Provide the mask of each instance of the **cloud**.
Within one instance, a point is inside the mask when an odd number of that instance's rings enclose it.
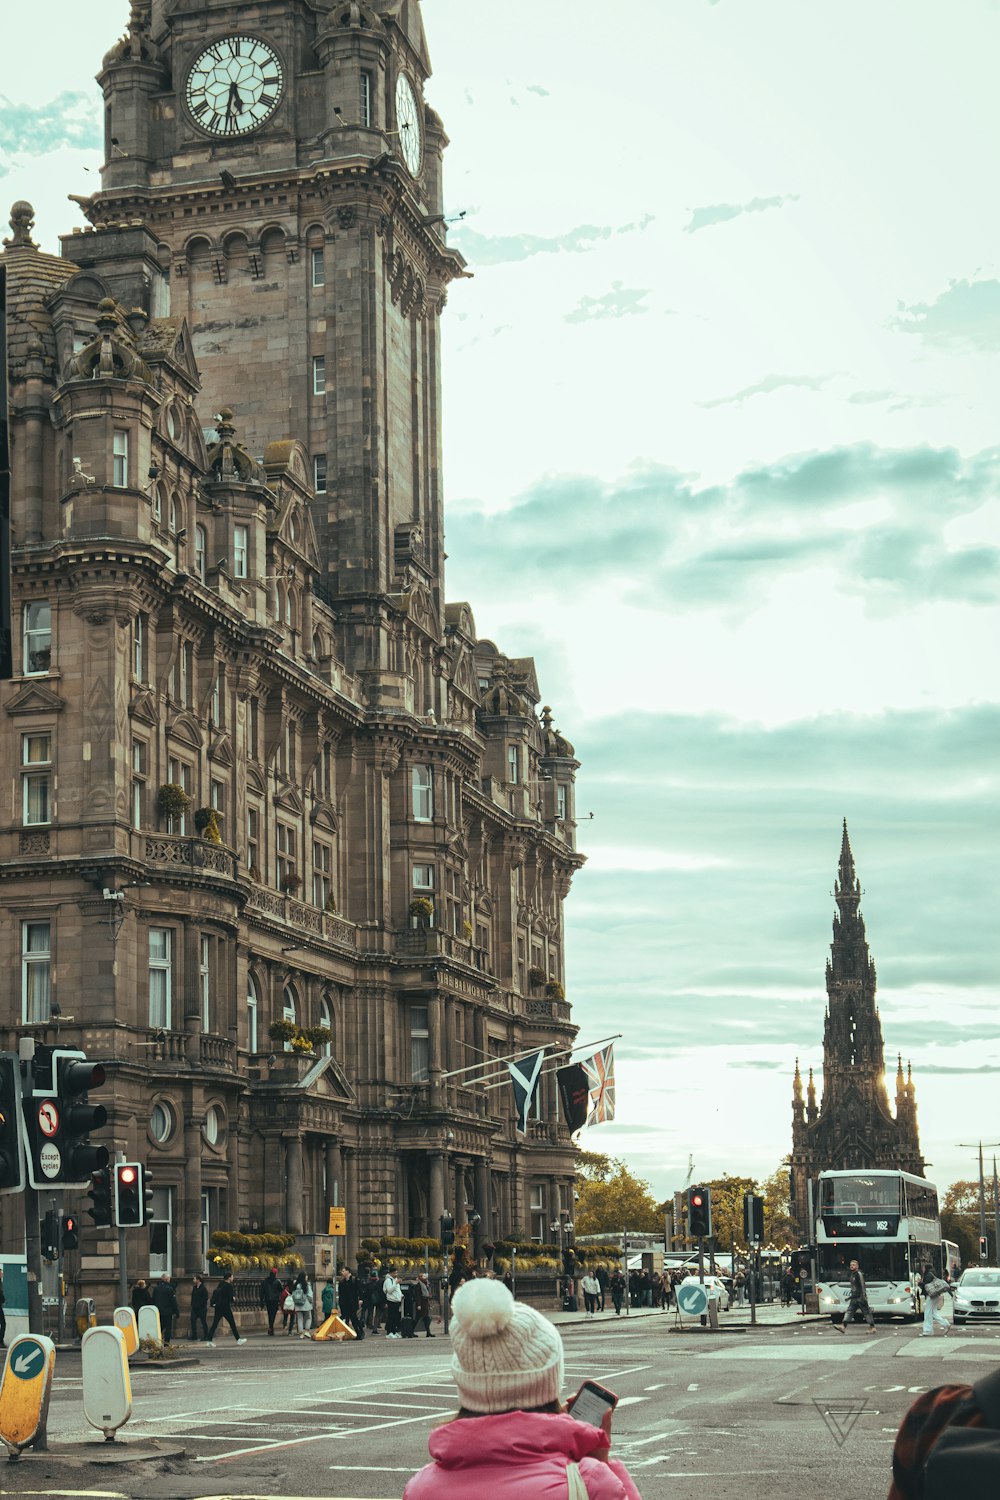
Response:
[[[830,374],[819,376],[786,376],[773,374],[730,395],[697,403],[705,409],[735,403],[741,403],[754,396],[771,394],[776,391],[792,387],[798,387],[815,390],[824,387],[832,377]]]
[[[610,226],[581,225],[561,235],[546,237],[524,233],[520,234],[493,236],[482,235],[466,224],[455,227],[450,237],[452,243],[471,262],[486,266],[524,261],[537,254],[568,252],[579,253],[591,250],[595,244],[608,239],[616,231]]]
[[[572,323],[611,318],[619,318],[629,315],[649,312],[649,308],[643,305],[650,289],[625,288],[621,281],[612,283],[612,290],[599,297],[583,296],[575,308],[565,316],[564,321]]]
[[[847,399],[852,404],[864,405],[879,404],[893,400],[897,396],[894,392],[887,390],[863,390],[852,393]]]
[[[549,97],[551,92],[539,84],[527,84],[526,90],[541,97]]]
[[[787,194],[773,197],[756,197],[743,204],[718,204],[701,206],[691,210],[691,218],[684,231],[691,234],[708,227],[730,221],[745,214],[762,212],[770,209],[783,207],[786,203],[798,201],[799,194]]]
[[[829,574],[842,595],[855,595],[883,615],[936,599],[981,606],[1000,599],[1000,549],[986,545],[963,545],[949,536],[948,521],[1000,499],[1000,449],[964,459],[952,449],[914,448],[891,450],[863,444],[799,456],[744,470],[728,484],[697,488],[690,478],[661,464],[638,465],[612,484],[584,476],[549,475],[500,512],[487,512],[452,504],[448,547],[462,567],[462,588],[469,596],[493,601],[530,587],[546,595],[586,581],[588,590],[614,589],[626,601],[650,609],[756,608],[767,603],[780,579],[812,566]]]
[[[901,304],[888,326],[894,331],[918,335],[929,343],[939,347],[992,353],[1000,350],[1000,280],[955,280],[933,302],[908,305]]]
[[[62,92],[56,98],[36,106],[21,104],[16,105],[4,96],[0,96],[0,171],[8,171],[12,155],[40,155],[59,147],[99,148],[101,141],[99,115],[91,92]]]

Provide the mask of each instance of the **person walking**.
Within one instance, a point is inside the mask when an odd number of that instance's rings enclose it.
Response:
[[[269,1336],[274,1336],[274,1323],[284,1297],[284,1289],[277,1273],[277,1268],[272,1267],[267,1277],[263,1279],[260,1285],[260,1305],[265,1310],[268,1322],[267,1332]]]
[[[430,1338],[436,1337],[431,1331],[431,1291],[429,1282],[425,1273],[420,1273],[417,1278],[414,1296],[414,1316],[415,1326],[423,1322],[425,1337]]]
[[[625,1277],[620,1269],[616,1269],[610,1278],[609,1287],[616,1316],[620,1316],[623,1302],[626,1294],[627,1288]]]
[[[865,1318],[869,1327],[869,1334],[875,1333],[874,1318],[868,1302],[865,1281],[859,1262],[855,1259],[850,1262],[851,1281],[849,1305],[842,1322],[835,1325],[842,1334],[846,1334],[846,1325],[854,1321],[859,1312]]]
[[[189,1336],[191,1341],[196,1341],[198,1337],[198,1325],[202,1327],[204,1339],[207,1343],[209,1337],[206,1314],[208,1306],[208,1290],[202,1275],[196,1274],[193,1278],[190,1305],[190,1323]]]
[[[281,1304],[282,1316],[282,1329],[284,1333],[290,1336],[294,1330],[295,1326],[293,1291],[293,1278],[287,1278],[283,1284]]]
[[[466,1500],[471,1495],[501,1493],[512,1500],[540,1496],[588,1496],[592,1500],[641,1500],[626,1467],[610,1456],[610,1410],[599,1428],[573,1418],[559,1403],[564,1374],[563,1344],[557,1329],[533,1307],[514,1300],[499,1280],[476,1279],[462,1286],[455,1294],[451,1327],[452,1369],[460,1404],[457,1417],[433,1429],[428,1445],[432,1460],[406,1483],[403,1500]]]
[[[353,1330],[358,1340],[362,1340],[365,1335],[364,1321],[360,1309],[362,1290],[361,1284],[346,1265],[341,1268],[337,1290],[339,1310],[342,1318]]]
[[[382,1283],[382,1291],[386,1300],[387,1315],[386,1320],[386,1333],[388,1338],[401,1338],[400,1330],[403,1294],[401,1286],[395,1275],[391,1264]]]
[[[229,1325],[237,1344],[244,1344],[248,1341],[240,1335],[232,1311],[235,1294],[235,1285],[232,1271],[227,1271],[211,1295],[211,1305],[215,1311],[207,1343],[210,1347],[214,1347],[215,1334],[221,1321],[225,1320]]]
[[[140,1308],[151,1304],[151,1297],[147,1283],[144,1279],[140,1278],[135,1283],[131,1293],[130,1302],[137,1319]]]
[[[311,1318],[314,1302],[312,1289],[304,1272],[300,1272],[296,1278],[291,1294],[294,1308],[296,1330],[300,1339],[309,1339],[308,1329],[311,1324]]]
[[[163,1274],[152,1290],[150,1300],[159,1313],[162,1339],[164,1343],[170,1343],[175,1319],[180,1317],[180,1311],[174,1286],[167,1275]]]
[[[600,1285],[594,1273],[588,1269],[581,1282],[581,1287],[584,1297],[586,1317],[593,1317],[597,1310],[600,1299]]]
[[[954,1295],[948,1282],[938,1277],[929,1262],[924,1264],[920,1283],[921,1291],[924,1301],[922,1337],[934,1337],[935,1326],[941,1326],[945,1334],[949,1333],[951,1325],[943,1310],[946,1296]]]
[[[606,1296],[609,1284],[609,1274],[605,1265],[600,1264],[597,1269],[595,1274],[599,1284],[600,1292],[600,1311],[605,1311]]]

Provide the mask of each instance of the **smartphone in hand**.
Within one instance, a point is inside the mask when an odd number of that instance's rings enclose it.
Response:
[[[610,1416],[618,1401],[618,1396],[607,1388],[593,1381],[585,1381],[568,1404],[568,1412],[576,1419],[603,1430],[610,1435]]]

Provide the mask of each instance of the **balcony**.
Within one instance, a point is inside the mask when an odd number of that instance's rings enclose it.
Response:
[[[394,942],[394,952],[401,957],[446,957],[476,969],[483,974],[492,974],[492,968],[487,950],[475,946],[463,938],[445,932],[437,928],[405,928],[396,932]]]
[[[207,1033],[191,1033],[152,1028],[146,1032],[146,1041],[140,1044],[140,1050],[150,1067],[167,1069],[171,1071],[182,1070],[194,1066],[219,1071],[234,1072],[236,1056],[234,1043],[223,1037]]]
[[[220,875],[233,879],[237,872],[237,857],[234,851],[225,846],[195,836],[162,834],[147,834],[142,836],[142,857],[147,865]]]
[[[353,950],[356,945],[356,926],[337,914],[324,911],[317,907],[258,885],[251,885],[247,910],[271,916],[287,925],[298,927],[321,941],[334,943]]]

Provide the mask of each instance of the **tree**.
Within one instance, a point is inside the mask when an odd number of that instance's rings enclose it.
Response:
[[[713,1236],[716,1250],[724,1253],[729,1251],[734,1241],[741,1246],[745,1244],[743,1197],[746,1192],[757,1192],[756,1180],[749,1177],[737,1177],[724,1174],[721,1178],[710,1180],[701,1184],[710,1188],[712,1197],[712,1220]]]
[[[581,1152],[578,1158],[578,1200],[576,1205],[575,1224],[577,1235],[606,1234],[618,1236],[625,1230],[663,1232],[663,1220],[652,1195],[649,1183],[635,1176],[624,1161],[595,1153]]]
[[[763,1182],[760,1190],[764,1200],[764,1226],[766,1240],[780,1248],[787,1244],[794,1248],[800,1242],[800,1230],[791,1214],[790,1201],[790,1170],[786,1167],[781,1167]]]
[[[979,1180],[958,1180],[945,1191],[940,1207],[942,1237],[958,1244],[964,1264],[977,1264],[979,1260],[980,1213],[979,1208]],[[984,1185],[988,1239],[993,1240],[994,1202],[992,1181],[987,1180]]]

